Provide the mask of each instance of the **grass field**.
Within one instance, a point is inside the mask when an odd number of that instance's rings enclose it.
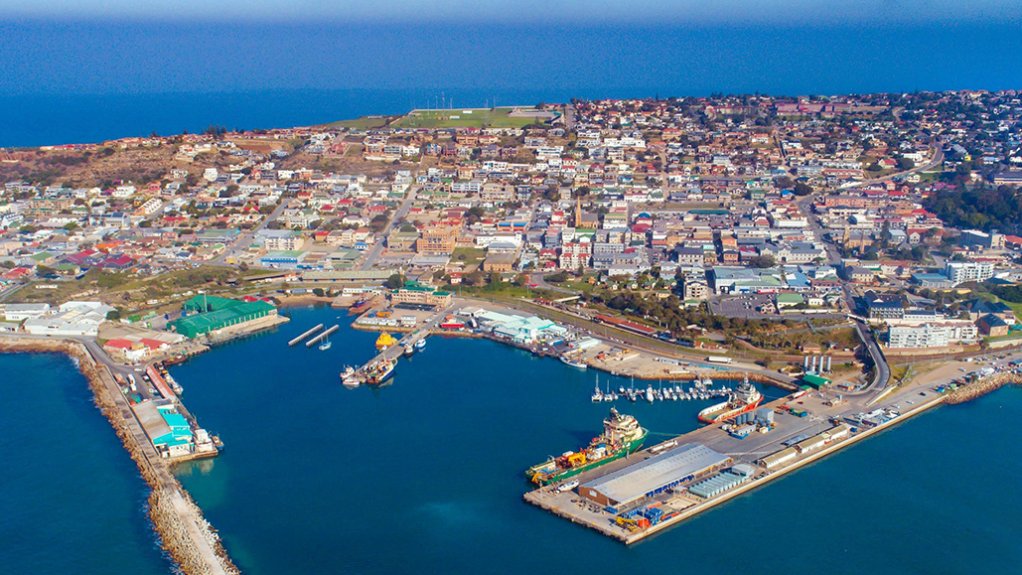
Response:
[[[510,114],[516,109],[523,110],[532,110],[532,107],[506,108],[502,107],[489,109],[483,108],[443,110],[415,110],[395,121],[391,126],[402,128],[423,128],[430,129],[439,128],[472,127],[517,128],[532,124],[542,123],[545,119],[528,116],[517,117]]]
[[[360,118],[337,121],[324,125],[329,128],[347,128],[365,130],[370,129],[381,128],[387,125],[393,118],[392,116],[365,116]]]

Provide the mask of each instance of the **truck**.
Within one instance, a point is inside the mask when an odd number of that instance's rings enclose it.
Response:
[[[712,363],[725,364],[731,364],[733,360],[729,357],[719,356],[707,356],[705,360]]]

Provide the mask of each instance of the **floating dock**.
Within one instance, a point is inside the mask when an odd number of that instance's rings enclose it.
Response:
[[[339,329],[339,325],[334,325],[311,339],[306,343],[306,347],[311,347]]]
[[[324,324],[320,323],[305,332],[294,338],[289,341],[288,344],[289,346],[293,346],[300,342],[311,335],[324,327]]]

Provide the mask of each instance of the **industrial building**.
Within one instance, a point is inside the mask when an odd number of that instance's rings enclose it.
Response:
[[[183,303],[182,317],[169,324],[176,332],[189,338],[194,338],[226,327],[238,325],[265,317],[278,314],[276,307],[267,302],[259,300],[250,302],[200,294]]]
[[[192,450],[193,434],[187,419],[175,410],[170,401],[162,400],[159,402],[147,401],[134,405],[134,410],[139,420],[154,446],[164,457],[175,457],[189,454]]]
[[[692,494],[705,499],[718,495],[735,487],[747,481],[751,478],[755,471],[753,467],[747,464],[739,464],[727,470],[691,485],[687,491]]]
[[[721,468],[732,463],[730,457],[700,444],[687,444],[634,464],[579,486],[578,492],[581,496],[603,506],[612,506],[619,509],[626,507],[644,498],[649,497],[704,474]]]

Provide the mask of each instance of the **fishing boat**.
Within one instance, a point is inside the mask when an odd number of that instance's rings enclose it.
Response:
[[[339,374],[343,385],[350,388],[358,387],[360,383],[356,370],[350,366],[345,366],[345,369]]]
[[[641,427],[633,416],[621,414],[611,407],[610,413],[603,423],[604,432],[591,440],[588,446],[576,452],[569,451],[560,456],[529,468],[526,472],[526,476],[535,483],[541,485],[548,485],[564,480],[621,458],[640,449],[648,434],[647,430]]]
[[[745,378],[728,400],[706,408],[699,412],[698,418],[702,423],[712,424],[725,422],[743,413],[755,410],[763,399],[762,394]]]
[[[382,359],[366,367],[365,382],[371,385],[379,385],[383,383],[392,376],[396,364],[396,360]]]
[[[565,355],[561,355],[559,358],[561,362],[569,366],[582,370],[586,370],[588,366],[584,363],[578,360],[573,360],[569,358]]]

